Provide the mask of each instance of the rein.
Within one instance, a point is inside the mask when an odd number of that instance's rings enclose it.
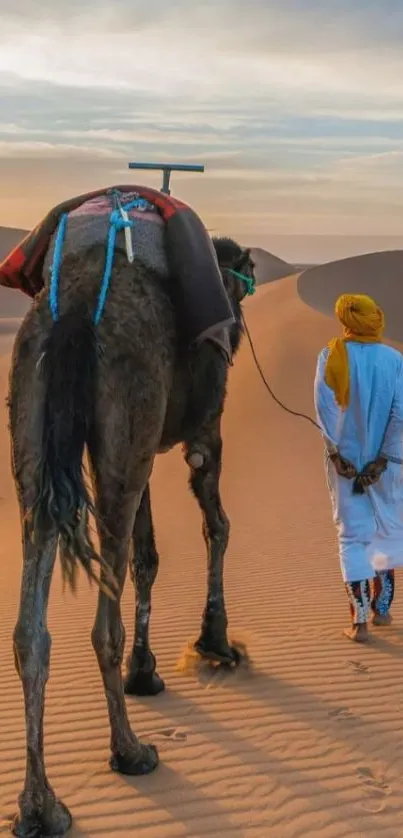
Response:
[[[282,410],[291,415],[303,419],[308,422],[322,434],[321,428],[313,418],[306,414],[287,407],[275,394],[268,382],[264,374],[261,366],[257,357],[253,342],[245,318],[243,311],[242,313],[242,321],[250,346],[254,362],[258,372],[265,387],[273,400]]]
[[[241,308],[241,314],[242,322],[251,350],[253,359],[257,370],[266,389],[273,400],[282,410],[291,415],[303,419],[308,422],[321,433],[321,429],[317,422],[310,416],[302,412],[296,411],[286,406],[275,394],[268,382],[264,374],[260,363],[257,357],[252,338],[247,325],[244,313]],[[246,294],[250,296],[256,293],[256,281],[254,277],[250,277],[231,268],[226,266],[221,266],[228,272],[244,283],[246,287]]]

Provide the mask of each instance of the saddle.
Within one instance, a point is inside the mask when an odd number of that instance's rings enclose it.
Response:
[[[163,273],[168,271],[173,300],[182,332],[189,346],[207,340],[215,342],[222,351],[224,347],[229,348],[228,330],[235,320],[224,285],[211,239],[200,218],[190,207],[178,200],[157,190],[131,184],[106,188],[72,198],[53,208],[47,215],[0,264],[0,285],[21,290],[33,299],[45,286],[44,278],[45,262],[48,251],[63,219],[67,216],[66,238],[70,224],[78,225],[80,213],[85,214],[85,205],[97,198],[105,199],[113,213],[113,197],[118,195],[123,207],[136,196],[137,200],[148,202],[162,224],[164,243],[164,253],[154,254],[158,261],[158,269]],[[147,259],[147,248],[144,244],[142,248],[142,258]],[[143,220],[133,218],[133,229]],[[140,258],[133,247],[135,257]],[[147,214],[150,221],[151,211]],[[125,236],[122,230],[119,235]]]

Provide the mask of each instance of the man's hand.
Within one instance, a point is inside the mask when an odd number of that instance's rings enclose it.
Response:
[[[356,479],[353,490],[357,494],[363,494],[368,487],[376,484],[387,467],[387,460],[383,457],[378,457],[376,461],[372,461],[366,464],[361,472]]]
[[[330,456],[331,461],[332,461],[339,476],[343,477],[350,480],[357,477],[357,471],[354,465],[344,458],[338,453],[337,453]]]

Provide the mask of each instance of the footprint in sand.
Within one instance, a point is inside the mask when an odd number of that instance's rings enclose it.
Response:
[[[364,809],[371,813],[379,813],[384,810],[386,806],[386,802],[385,798],[390,795],[392,790],[381,775],[377,776],[371,768],[361,766],[357,770],[357,776],[363,785],[366,795],[366,801],[362,804]]]
[[[348,662],[356,674],[366,674],[368,673],[370,668],[367,665],[363,664],[359,661],[357,661],[349,660]]]
[[[173,728],[166,728],[153,731],[149,734],[152,737],[162,737],[169,740],[174,741],[187,741],[187,736],[186,732],[182,731],[177,728],[171,727]]]
[[[341,707],[343,708],[334,708],[328,712],[328,716],[337,720],[344,721],[350,721],[354,720],[354,715],[350,709]]]

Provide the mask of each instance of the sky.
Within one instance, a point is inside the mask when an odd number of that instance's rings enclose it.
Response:
[[[403,5],[400,0],[204,0],[202,4],[189,0],[71,0],[0,0],[0,221],[2,225],[30,228],[57,202],[93,188],[138,181],[159,187],[160,175],[128,172],[128,160],[203,163],[205,174],[171,176],[173,192],[193,206],[213,233],[231,235],[244,243],[265,247],[286,259],[335,258],[355,250],[400,247],[403,225]]]

